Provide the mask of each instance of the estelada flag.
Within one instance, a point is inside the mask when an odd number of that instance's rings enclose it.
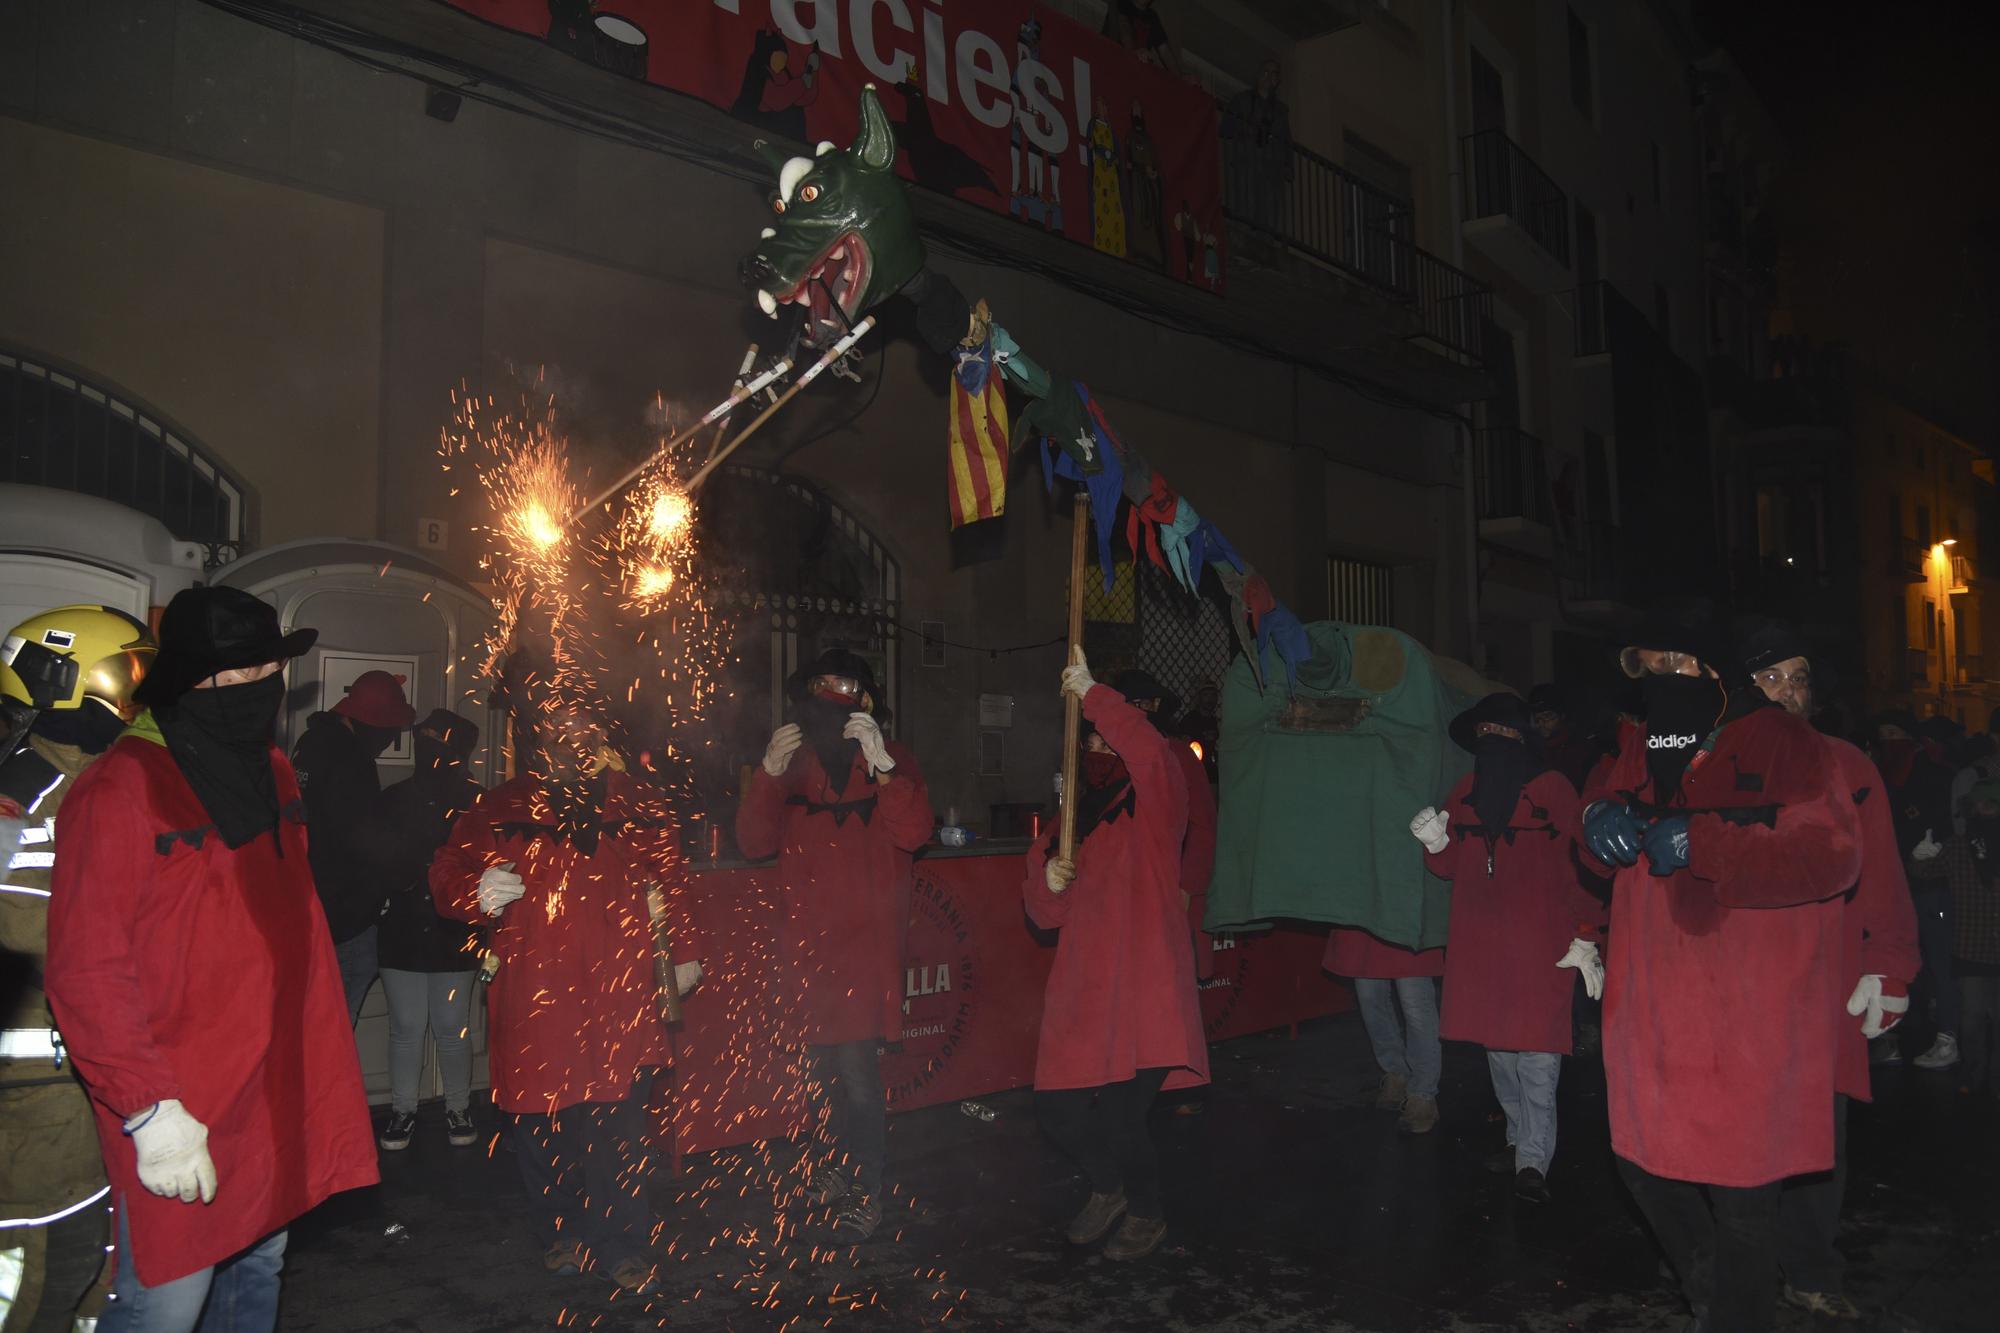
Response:
[[[1009,421],[1001,376],[993,373],[991,338],[975,350],[960,350],[950,389],[950,433],[948,487],[952,528],[995,517],[1004,513],[1008,454]]]

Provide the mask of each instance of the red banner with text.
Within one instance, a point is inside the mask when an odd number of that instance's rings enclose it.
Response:
[[[1221,290],[1223,247],[1217,106],[1204,90],[1030,0],[602,0],[443,0],[490,22],[536,36],[587,62],[702,98],[770,134],[805,144],[851,140],[861,86],[874,82],[898,131],[900,173],[907,179],[1210,290]]]

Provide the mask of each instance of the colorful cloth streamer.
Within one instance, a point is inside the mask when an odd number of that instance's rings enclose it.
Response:
[[[1245,562],[1212,521],[1201,519],[1187,542],[1190,567],[1197,570],[1208,564],[1225,565],[1239,574],[1246,569]]]
[[[1043,466],[1046,485],[1053,490],[1053,479],[1058,476],[1083,483],[1088,493],[1105,593],[1109,594],[1114,584],[1114,559],[1112,544],[1117,512],[1123,497],[1124,462],[1114,435],[1108,437],[1097,430],[1104,420],[1089,401],[1087,389],[1079,382],[1074,387],[1076,398],[1087,417],[1085,432],[1091,446],[1085,455],[1097,464],[1095,471],[1087,471],[1079,458],[1080,450],[1053,448],[1051,438],[1043,436]],[[1055,397],[1065,397],[1059,390]]]
[[[1022,352],[1017,343],[1005,329],[996,324],[991,326],[990,337],[994,361],[1000,368],[1006,381],[1030,396],[1036,398],[1046,398],[1050,392],[1052,385],[1050,374]]]
[[[1246,575],[1242,568],[1222,560],[1214,560],[1210,565],[1230,599],[1230,622],[1260,692],[1264,685],[1260,654],[1257,650],[1254,631],[1244,598]]]
[[[1131,504],[1127,518],[1127,542],[1136,562],[1143,547],[1146,557],[1163,570],[1169,568],[1162,554],[1159,532],[1160,526],[1172,522],[1179,500],[1162,475],[1153,472],[1148,493],[1144,499]]]
[[[1173,520],[1159,528],[1159,539],[1168,567],[1180,584],[1191,594],[1196,591],[1202,565],[1190,542],[1198,531],[1203,519],[1183,496],[1177,502]]]
[[[1275,647],[1284,665],[1290,690],[1296,692],[1300,665],[1311,657],[1312,646],[1305,627],[1288,607],[1279,602],[1263,613],[1258,622],[1257,633],[1257,662],[1261,666],[1266,645]]]

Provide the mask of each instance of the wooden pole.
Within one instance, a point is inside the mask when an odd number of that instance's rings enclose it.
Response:
[[[1061,812],[1059,855],[1062,860],[1073,860],[1075,847],[1078,768],[1081,725],[1081,699],[1065,691],[1064,746],[1062,761],[1063,786]],[[1089,522],[1089,502],[1087,493],[1079,487],[1073,502],[1073,527],[1069,569],[1068,640],[1069,646],[1065,665],[1074,663],[1083,638],[1083,594]]]
[[[874,326],[875,321],[872,315],[866,317],[808,368],[736,436],[712,454],[687,482],[684,489],[691,495],[738,448],[790,400],[842,356]]]

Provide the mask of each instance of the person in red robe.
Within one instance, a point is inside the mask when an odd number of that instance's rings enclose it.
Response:
[[[1173,755],[1182,772],[1188,796],[1188,821],[1181,845],[1180,884],[1188,912],[1198,981],[1211,976],[1214,939],[1201,929],[1209,885],[1213,874],[1217,834],[1217,804],[1204,759],[1186,737],[1177,733],[1178,699],[1149,673],[1135,668],[1118,674],[1111,686],[1144,714],[1168,740]]]
[[[880,1224],[886,1153],[886,1091],[880,1068],[880,1048],[901,1038],[914,851],[929,842],[934,824],[927,788],[913,752],[881,733],[887,711],[869,665],[856,654],[836,648],[823,653],[798,676],[793,691],[798,720],[777,729],[738,806],[736,842],[748,858],[778,857],[782,910],[777,962],[796,1001],[798,1020],[812,1070],[811,1089],[821,1107],[824,1135],[807,1189],[814,1202],[833,1208],[834,1230],[851,1240],[867,1239]]]
[[[114,1297],[97,1327],[122,1333],[193,1330],[205,1305],[234,1310],[236,1328],[273,1328],[288,1224],[328,1196],[378,1181],[370,1121],[332,942],[310,875],[302,804],[292,768],[271,740],[286,688],[281,668],[315,641],[313,629],[282,633],[274,609],[238,588],[200,587],[178,593],[162,615],[159,656],[135,696],[147,711],[74,784],[56,830],[46,987],[64,1042],[90,1095],[117,1216]]]
[[[1819,733],[1769,700],[1745,678],[1729,689],[1713,663],[1730,661],[1711,629],[1696,620],[1662,618],[1643,628],[1621,659],[1645,694],[1646,726],[1625,730],[1617,760],[1584,797],[1585,862],[1613,880],[1610,945],[1604,1003],[1604,1051],[1612,1141],[1620,1172],[1665,1250],[1705,1327],[1753,1331],[1771,1328],[1778,1296],[1777,1221],[1783,1180],[1833,1168],[1837,1044],[1829,1017],[1849,999],[1843,897],[1861,873],[1861,843],[1853,801]]]
[[[1059,932],[1056,956],[1046,985],[1034,1080],[1038,1115],[1053,1139],[1083,1167],[1092,1193],[1066,1230],[1072,1244],[1091,1244],[1112,1233],[1103,1252],[1108,1259],[1134,1259],[1157,1250],[1166,1233],[1157,1156],[1145,1119],[1159,1090],[1207,1083],[1209,1068],[1180,889],[1182,842],[1187,820],[1185,780],[1167,738],[1115,690],[1095,683],[1080,648],[1062,675],[1062,689],[1079,697],[1088,728],[1079,770],[1075,857],[1058,856],[1059,828],[1029,848],[1023,892],[1028,915],[1037,926]]]
[[[1859,821],[1862,859],[1859,878],[1843,900],[1843,977],[1856,978],[1846,1004],[1828,1014],[1838,1049],[1833,1104],[1835,1157],[1832,1170],[1787,1179],[1780,1202],[1778,1253],[1785,1302],[1814,1314],[1848,1321],[1861,1320],[1864,1312],[1843,1292],[1844,1262],[1835,1245],[1846,1180],[1846,1119],[1849,1099],[1872,1100],[1868,1042],[1895,1028],[1909,1009],[1909,988],[1920,967],[1915,912],[1902,863],[1886,784],[1873,763],[1857,746],[1827,735],[1841,788],[1851,793]],[[1812,717],[1813,685],[1807,644],[1789,627],[1773,620],[1750,624],[1738,644],[1737,658],[1761,693],[1797,717]]]
[[[1425,844],[1427,869],[1454,883],[1441,1026],[1441,1037],[1485,1046],[1493,1085],[1506,1119],[1507,1146],[1487,1158],[1488,1170],[1514,1176],[1516,1194],[1533,1202],[1549,1202],[1547,1178],[1557,1138],[1556,1094],[1563,1056],[1571,1051],[1573,968],[1581,972],[1592,999],[1601,995],[1603,973],[1596,942],[1604,906],[1578,883],[1573,861],[1579,814],[1576,793],[1563,773],[1549,767],[1536,746],[1528,707],[1512,694],[1494,694],[1454,718],[1451,739],[1474,756],[1473,772],[1456,784],[1442,808],[1426,808],[1411,822],[1412,833]]]
[[[700,943],[683,895],[683,871],[662,794],[625,773],[600,720],[572,706],[538,710],[529,771],[485,793],[458,819],[429,867],[429,889],[439,914],[468,924],[491,922],[491,948],[499,963],[488,990],[488,1051],[494,1105],[510,1116],[513,1144],[551,1273],[598,1272],[634,1294],[653,1288],[658,1267],[647,1255],[656,1223],[645,1190],[651,1076],[672,1063],[659,990],[664,983],[685,994],[701,979]],[[655,932],[664,933],[677,962],[671,979],[658,978]]]

